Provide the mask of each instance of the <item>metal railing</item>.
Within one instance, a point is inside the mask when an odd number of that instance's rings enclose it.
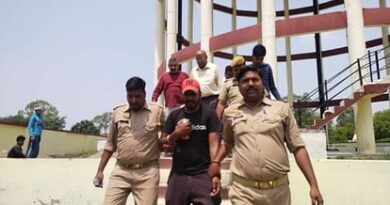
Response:
[[[329,78],[324,80],[324,93],[325,101],[313,110],[316,111],[321,107],[328,109],[331,101],[334,100],[347,90],[358,83],[361,87],[367,82],[374,82],[379,80],[384,76],[380,73],[390,67],[390,65],[386,65],[385,60],[386,59],[390,58],[390,55],[385,53],[390,53],[390,46],[374,51],[368,51],[368,53],[355,61],[355,62],[343,69]],[[305,102],[318,102],[320,98],[319,93],[319,89],[318,87],[313,90],[309,92],[306,99],[310,99],[314,98],[314,100],[309,100]],[[319,96],[315,98],[315,96]]]

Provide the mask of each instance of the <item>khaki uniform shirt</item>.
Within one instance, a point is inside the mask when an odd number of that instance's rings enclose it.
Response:
[[[228,107],[224,113],[224,131],[223,140],[225,144],[233,147],[233,159],[231,165],[232,172],[238,175],[250,179],[264,181],[276,179],[289,172],[289,162],[285,144],[291,153],[298,147],[306,146],[300,136],[299,130],[292,112],[287,103],[271,100],[264,97],[262,102],[259,106],[252,108],[242,102]]]
[[[145,103],[144,108],[136,112],[131,110],[128,104],[122,105],[115,108],[113,112],[112,121],[109,129],[108,136],[104,149],[113,152],[117,151],[117,159],[119,163],[128,165],[145,163],[159,159],[160,153],[158,143],[158,132],[163,130],[165,123],[165,117],[163,109],[161,106],[155,103]]]
[[[228,105],[230,105],[241,102],[242,98],[242,96],[239,90],[238,81],[233,78],[229,78],[231,79],[227,79],[223,85],[219,94],[218,100],[222,100],[226,101]]]
[[[201,69],[197,66],[192,69],[191,72],[190,77],[197,80],[199,82],[201,89],[201,98],[219,94],[220,84],[220,79],[219,68],[215,64],[208,62],[205,67]]]

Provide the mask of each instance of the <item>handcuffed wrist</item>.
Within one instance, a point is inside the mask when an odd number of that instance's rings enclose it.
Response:
[[[171,135],[168,135],[166,139],[168,140],[166,141],[170,144],[174,144],[173,143],[171,140]]]

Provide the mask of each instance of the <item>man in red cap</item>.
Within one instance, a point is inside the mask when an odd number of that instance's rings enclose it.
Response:
[[[160,141],[166,152],[170,148],[174,147],[172,156],[173,160],[165,200],[168,205],[198,204],[209,205],[220,204],[221,200],[219,195],[220,185],[220,181],[219,177],[214,177],[210,180],[208,173],[208,169],[214,158],[217,152],[219,144],[219,139],[218,132],[220,127],[220,123],[215,111],[205,106],[202,106],[200,102],[201,95],[199,83],[193,79],[185,79],[182,84],[182,93],[185,106],[172,112],[168,117],[166,121],[166,126],[161,136]]]

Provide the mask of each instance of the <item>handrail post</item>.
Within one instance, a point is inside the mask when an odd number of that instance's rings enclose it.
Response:
[[[372,69],[371,57],[371,53],[369,49],[368,51],[368,55],[369,65],[370,78],[371,82],[373,82]]]
[[[301,109],[300,104],[301,106],[300,100],[297,100],[298,110],[298,125],[301,129],[302,127],[302,117],[301,114],[302,116]]]
[[[322,115],[324,113],[325,109],[323,106],[324,100],[324,84],[323,86],[324,78],[323,72],[322,57],[322,53],[321,38],[320,33],[315,33],[314,37],[315,39],[315,51],[316,55],[317,75],[317,82],[319,89],[319,100],[321,104],[320,107],[320,114]],[[313,9],[314,15],[318,15],[319,13],[319,7],[318,0],[313,0]]]
[[[328,102],[329,104],[328,99],[328,92],[327,81],[325,78],[324,83],[325,91],[324,89],[325,95],[326,109],[330,108],[329,107],[329,106]]]
[[[360,63],[360,59],[358,57],[357,61],[358,71],[359,76],[359,80],[361,87],[363,85],[363,81],[361,69]]]
[[[380,71],[379,66],[378,53],[379,52],[375,51],[375,56],[376,66],[377,78],[379,81],[380,77]]]

